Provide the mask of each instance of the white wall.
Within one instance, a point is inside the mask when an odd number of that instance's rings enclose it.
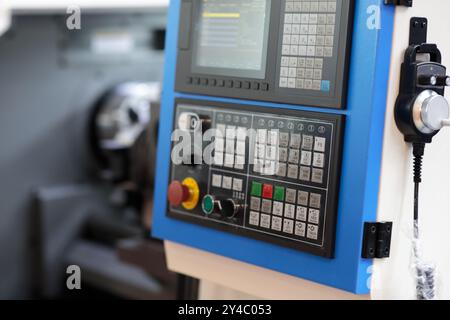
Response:
[[[396,14],[389,89],[388,108],[386,123],[379,205],[378,220],[394,220],[394,236],[392,240],[392,255],[390,259],[375,262],[374,270],[372,298],[383,299],[411,299],[415,297],[414,276],[410,269],[413,205],[412,173],[410,151],[403,141],[394,123],[393,112],[399,84],[400,66],[404,51],[408,44],[410,18],[414,16],[427,17],[429,21],[428,42],[437,43],[443,54],[443,64],[450,68],[450,20],[447,16],[450,12],[450,1],[436,0],[414,0],[413,9],[398,8]],[[423,178],[425,183],[421,186],[420,223],[424,253],[426,259],[436,264],[438,268],[438,276],[439,298],[450,299],[450,138],[450,128],[446,128],[437,136],[433,144],[427,147],[426,152]],[[450,98],[450,89],[447,89],[447,98]]]

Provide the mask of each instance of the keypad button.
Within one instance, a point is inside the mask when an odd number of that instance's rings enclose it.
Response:
[[[290,147],[294,149],[298,149],[300,148],[301,140],[301,135],[299,134],[292,134],[291,136]]]
[[[319,184],[323,183],[323,171],[322,169],[318,169],[314,168],[312,171],[312,174],[311,181],[315,183],[319,183]]]
[[[222,175],[214,174],[213,173],[212,180],[212,186],[214,187],[221,188],[222,186]]]
[[[224,189],[231,190],[232,188],[232,179],[233,181],[232,177],[224,176],[223,179],[222,186]]]
[[[263,187],[263,198],[268,199],[272,199],[273,197],[273,187],[272,185],[264,184]]]
[[[328,4],[328,12],[335,12],[337,8],[337,6],[336,1],[329,1]]]
[[[314,150],[320,152],[325,152],[326,139],[321,137],[315,137]]]
[[[234,161],[235,159],[234,154],[227,154],[229,153],[225,154],[224,166],[228,168],[233,168],[234,166]]]
[[[307,208],[302,206],[298,206],[296,210],[296,219],[301,221],[305,221],[306,223],[307,217],[307,212],[308,214]]]
[[[285,204],[285,208],[284,215],[286,218],[294,219],[295,217],[296,212],[295,211],[295,205],[289,204]]]
[[[287,188],[289,189],[286,189],[286,202],[294,204],[296,203],[296,190]]]
[[[309,193],[305,191],[298,191],[298,201],[297,203],[302,206],[308,206]]]
[[[278,151],[278,160],[281,162],[287,162],[288,158],[288,149],[286,148],[279,148]]]
[[[216,128],[218,132],[215,133],[221,136],[220,137],[220,138],[224,138],[225,136],[226,130],[226,126],[223,124],[218,124],[216,127]]]
[[[227,137],[226,141],[226,145],[225,152],[229,154],[234,154],[235,150],[235,140],[233,139],[228,139]]]
[[[274,216],[272,218],[272,224],[271,229],[277,231],[281,231],[282,229],[282,218]]]
[[[278,164],[277,168],[278,166],[277,176],[282,177],[286,177],[287,171],[287,165],[284,163],[278,163]]]
[[[261,144],[257,144],[255,148],[255,155],[257,158],[264,159],[265,157],[266,152],[265,151],[265,145]]]
[[[273,215],[282,216],[283,216],[283,203],[281,202],[275,201],[273,204]]]
[[[243,186],[243,180],[241,179],[234,178],[233,181],[233,190],[238,192],[242,192]]]
[[[264,165],[264,161],[260,159],[254,159],[253,171],[256,173],[263,173]]]
[[[226,130],[226,135],[227,143],[229,139],[229,141],[233,141],[236,137],[236,127],[232,126],[228,126]]]
[[[245,162],[245,158],[242,156],[236,156],[236,158],[234,160],[234,168],[238,170],[244,170]]]
[[[300,168],[300,172],[299,179],[302,181],[307,181],[307,182],[311,180],[311,169],[309,167],[305,167],[301,166]]]
[[[280,132],[279,135],[279,143],[280,147],[288,147],[289,141],[289,134],[285,132]]]
[[[259,226],[260,216],[261,215],[257,212],[251,211],[250,213],[249,220],[249,224],[255,226]]]
[[[273,146],[278,146],[279,144],[279,132],[276,130],[271,130],[268,132],[269,144]]]
[[[215,141],[214,145],[215,147],[215,151],[219,152],[223,152],[224,150],[225,142],[223,138],[216,138]]]
[[[321,25],[325,25],[327,20],[327,15],[325,14],[318,14],[318,24]]]
[[[257,197],[251,197],[250,208],[251,210],[256,211],[260,211],[261,207],[261,199]]]
[[[283,202],[285,199],[285,189],[284,187],[276,186],[274,190],[274,200]]]
[[[217,152],[216,150],[214,157],[214,165],[219,166],[223,166],[224,160],[224,156],[222,152]]]
[[[257,197],[261,197],[262,195],[262,183],[257,182],[253,182],[252,184],[251,191],[251,195]]]
[[[298,175],[298,166],[296,165],[288,165],[288,174],[287,174],[289,178],[293,179],[297,179]]]
[[[264,164],[264,169],[263,174],[267,176],[272,176],[276,174],[277,172],[277,165],[275,161],[266,160]]]
[[[335,25],[336,19],[336,15],[334,14],[328,14],[326,18],[326,23],[331,25]]]
[[[306,224],[302,222],[296,222],[295,225],[295,235],[296,235],[300,237],[305,237],[306,231]]]
[[[243,141],[238,141],[236,144],[236,153],[239,155],[245,155],[246,153],[246,143]]]
[[[288,88],[295,88],[296,84],[296,79],[294,78],[288,78]]]
[[[324,47],[324,54],[323,56],[328,58],[332,57],[333,49],[332,47]]]
[[[312,153],[308,151],[302,151],[301,154],[301,164],[305,166],[311,166],[312,160]]]
[[[271,215],[261,214],[260,221],[260,227],[268,229],[270,228]]]
[[[272,201],[270,200],[264,199],[262,200],[261,211],[264,213],[268,213],[268,214],[272,213]]]
[[[284,219],[283,226],[283,232],[285,233],[292,234],[294,231],[294,221],[289,219]]]
[[[289,152],[289,163],[294,164],[298,164],[299,162],[300,155],[300,151],[295,149],[291,149]]]
[[[277,158],[277,147],[273,146],[267,146],[266,149],[266,159],[269,160],[276,160]]]
[[[322,153],[314,153],[313,160],[313,165],[314,167],[323,168],[324,166],[324,154]]]
[[[257,134],[257,142],[261,144],[266,144],[267,142],[267,130],[262,129],[258,129]]]
[[[294,8],[294,2],[292,1],[287,1],[285,7],[285,11],[288,12],[292,12]]]
[[[319,2],[319,10],[317,11],[322,12],[328,12],[328,3],[326,2]]]
[[[319,224],[320,215],[320,211],[316,209],[309,209],[308,220],[309,223]]]
[[[247,136],[247,132],[248,134],[247,128],[243,127],[238,127],[237,130],[237,140],[239,141],[243,141],[245,143]]]
[[[302,149],[307,150],[312,150],[313,146],[313,137],[308,135],[303,135]]]
[[[292,23],[293,19],[293,14],[285,14],[285,18],[284,23],[288,23],[288,24]]]
[[[307,238],[314,240],[317,240],[318,238],[318,226],[314,225],[308,224],[307,231]]]
[[[321,208],[321,195],[319,194],[311,193],[310,198],[310,206],[314,208],[319,209]]]

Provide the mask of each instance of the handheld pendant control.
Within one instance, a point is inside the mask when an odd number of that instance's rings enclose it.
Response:
[[[395,117],[398,128],[404,134],[406,142],[417,143],[431,143],[434,136],[445,126],[450,126],[450,106],[444,95],[446,86],[450,86],[450,77],[446,75],[446,67],[441,64],[441,53],[435,44],[422,44],[420,45],[411,45],[406,51],[405,56],[405,60],[402,66],[400,93],[395,106]],[[424,61],[419,58],[421,56],[429,57],[429,61]]]
[[[405,135],[405,141],[412,144],[414,160],[414,209],[413,213],[414,223],[414,239],[413,246],[414,258],[417,275],[417,299],[422,300],[434,299],[435,295],[434,285],[435,269],[423,263],[417,244],[419,239],[419,189],[422,182],[422,167],[426,144],[431,143],[434,136],[445,126],[450,126],[450,106],[444,95],[446,86],[450,86],[450,77],[446,75],[446,67],[441,64],[441,53],[435,44],[424,44],[419,45],[413,44],[408,47],[405,54],[405,60],[402,66],[400,93],[395,106],[395,119],[399,130]],[[419,21],[422,21],[421,37],[409,39],[426,42],[426,30],[427,20],[423,18],[412,18],[411,23],[411,35]]]

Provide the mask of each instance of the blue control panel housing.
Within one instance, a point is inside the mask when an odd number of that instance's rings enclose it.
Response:
[[[343,110],[329,109],[216,97],[181,93],[175,91],[179,18],[181,0],[171,0],[169,10],[169,20],[166,44],[166,56],[157,158],[157,171],[154,199],[153,236],[182,244],[269,269],[358,294],[366,294],[370,292],[371,260],[361,258],[364,222],[375,221],[378,202],[380,168],[385,117],[394,15],[394,6],[384,5],[384,0],[356,0],[352,38],[352,44],[349,73],[347,100]],[[166,215],[168,209],[167,192],[170,170],[171,137],[176,99],[191,99],[231,104],[288,109],[343,115],[345,119],[345,129],[343,141],[343,150],[334,257],[329,259],[281,246],[185,222],[171,218]]]

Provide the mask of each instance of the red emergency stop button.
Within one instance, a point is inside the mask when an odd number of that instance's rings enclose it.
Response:
[[[168,196],[169,202],[173,207],[178,207],[184,202],[188,201],[190,196],[190,193],[189,188],[178,181],[173,181],[169,186],[168,192]]]

